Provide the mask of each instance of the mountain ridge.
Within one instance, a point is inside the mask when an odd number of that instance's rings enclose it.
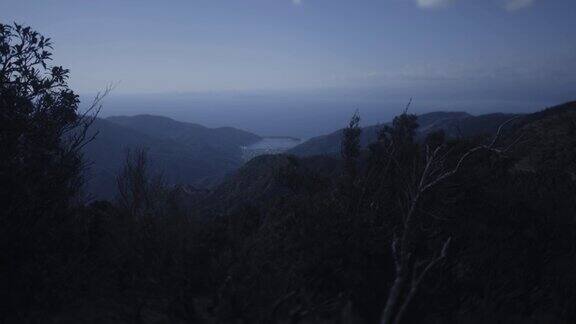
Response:
[[[285,154],[268,155],[258,156],[245,164],[235,172],[226,178],[202,202],[214,209],[216,205],[233,210],[245,204],[257,206],[266,199],[277,199],[304,190],[323,191],[322,187],[331,186],[330,180],[342,172],[342,160],[338,154],[329,154],[297,155],[289,151]],[[517,142],[510,154],[514,158],[518,159],[517,170],[533,170],[545,168],[555,168],[569,172],[576,180],[576,158],[571,147],[576,147],[576,110],[576,101],[548,108],[542,111],[530,114],[524,114],[502,134],[502,142],[506,144],[514,142],[516,138],[523,137],[528,140]],[[500,125],[518,114],[496,113],[476,116],[469,115],[460,120],[467,129],[457,133],[463,137],[483,135],[479,130],[488,130],[494,133]],[[446,126],[446,123],[434,123],[434,115],[429,115],[422,121],[419,117],[418,121],[430,127],[429,131],[436,131],[441,126]],[[318,137],[322,140],[328,136],[341,135],[341,129],[331,134]],[[371,131],[381,128],[380,124],[367,127]],[[361,159],[366,160],[367,150],[363,150]],[[290,182],[300,183],[296,189]],[[484,124],[483,128],[474,124]],[[302,179],[314,179],[306,182]]]
[[[119,117],[97,118],[87,133],[89,137],[96,135],[95,139],[85,147],[83,152],[90,164],[85,172],[88,181],[85,185],[86,194],[100,198],[112,198],[116,191],[116,177],[121,170],[128,150],[144,149],[147,153],[152,171],[163,175],[168,184],[185,184],[205,188],[209,188],[219,183],[221,179],[241,166],[243,162],[240,149],[241,145],[258,141],[260,136],[230,127],[224,127],[213,129],[196,124],[180,122],[162,116],[140,115],[136,117],[123,116]]]
[[[428,134],[436,131],[443,130],[450,137],[463,137],[474,136],[493,133],[501,123],[519,114],[495,113],[475,116],[466,112],[454,111],[456,112],[442,111],[422,114],[418,116],[419,127],[417,131],[417,137],[423,138]],[[309,139],[303,143],[292,148],[287,153],[293,154],[299,156],[328,155],[339,153],[340,147],[340,141],[342,134],[343,128],[329,134],[316,137]],[[371,143],[376,140],[378,132],[383,126],[389,126],[392,122],[390,122],[362,127],[362,132],[360,141],[361,147],[366,147]]]

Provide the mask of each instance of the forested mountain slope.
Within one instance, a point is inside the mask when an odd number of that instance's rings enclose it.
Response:
[[[527,170],[537,170],[541,169],[552,170],[563,170],[576,180],[576,102],[569,102],[564,104],[549,108],[536,113],[527,115],[517,121],[512,134],[518,139],[518,143],[514,147],[513,153],[520,157],[519,168]]]
[[[182,123],[164,117],[150,116],[137,116],[135,117],[112,117],[105,119],[97,119],[88,132],[90,136],[96,134],[94,140],[84,148],[84,154],[89,166],[86,175],[86,193],[99,198],[112,198],[116,193],[116,177],[125,161],[127,150],[143,149],[147,151],[151,166],[155,172],[161,172],[168,184],[183,184],[201,187],[210,187],[218,182],[228,173],[238,168],[242,163],[240,147],[258,140],[258,135],[231,128],[210,129],[196,124]]]
[[[446,253],[415,288],[419,291],[405,315],[407,323],[465,323],[492,322],[503,319],[508,322],[569,323],[576,315],[566,307],[568,300],[576,301],[573,273],[569,270],[573,260],[573,248],[569,238],[576,233],[576,221],[574,217],[576,184],[570,176],[575,164],[574,126],[576,122],[576,105],[571,103],[513,119],[499,115],[487,117],[497,129],[505,121],[509,121],[492,147],[493,137],[471,137],[441,140],[438,135],[415,142],[406,137],[405,127],[414,127],[409,117],[401,116],[394,122],[391,137],[396,137],[396,142],[376,142],[353,158],[357,163],[353,174],[346,167],[346,158],[325,156],[299,157],[288,155],[262,156],[252,160],[221,184],[204,201],[216,215],[210,228],[210,236],[220,244],[220,262],[231,265],[225,272],[229,279],[218,299],[224,318],[239,311],[252,321],[285,318],[296,312],[309,321],[335,321],[353,318],[353,323],[375,323],[379,321],[390,287],[398,276],[395,252],[398,236],[407,228],[411,231],[410,246],[418,257],[412,271],[420,272],[429,261]],[[415,210],[416,224],[402,225],[407,213],[404,202],[417,185],[424,169],[425,145],[438,145],[445,156],[434,166],[436,173],[451,169],[467,151],[485,147],[470,154],[457,172],[422,194]],[[526,157],[533,163],[529,171],[516,166]]]
[[[134,116],[120,116],[108,117],[107,120],[112,122],[138,131],[160,139],[170,139],[195,149],[209,149],[221,152],[231,156],[235,155],[240,146],[246,146],[258,141],[261,137],[249,132],[230,127],[210,128],[198,124],[176,121],[166,117],[150,115],[138,115]]]
[[[475,116],[462,112],[433,112],[420,115],[418,118],[419,127],[417,130],[417,136],[422,139],[429,134],[442,129],[449,137],[464,137],[494,133],[501,123],[515,115],[499,113]],[[323,154],[334,154],[340,152],[340,141],[342,134],[342,129],[330,134],[313,138],[293,148],[287,152],[300,156],[307,156]],[[378,132],[383,126],[390,125],[390,122],[382,125],[367,126],[363,128],[360,143],[364,147],[376,140]]]

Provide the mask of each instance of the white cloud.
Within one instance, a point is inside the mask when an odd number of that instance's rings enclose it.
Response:
[[[534,2],[536,0],[505,0],[504,8],[509,11],[514,11],[525,8],[531,6]]]
[[[302,4],[303,0],[292,0],[292,2],[294,5],[298,5],[297,6]]]
[[[417,5],[422,8],[435,8],[445,6],[452,2],[452,0],[417,0]]]
[[[500,0],[506,10],[510,11],[514,11],[522,9],[529,7],[534,4],[535,0]],[[425,9],[430,9],[442,7],[449,5],[457,0],[415,0],[418,7]],[[298,0],[293,0],[294,3]]]

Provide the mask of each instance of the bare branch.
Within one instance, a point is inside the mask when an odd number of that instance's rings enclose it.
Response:
[[[494,149],[495,146],[500,137],[505,126],[506,126],[515,120],[516,120],[521,116],[516,116],[506,121],[499,126],[493,140],[489,146],[488,148],[490,149]]]
[[[438,256],[428,263],[428,264],[418,277],[416,284],[420,284],[422,280],[426,275],[433,267],[447,256],[447,252],[449,248],[451,241],[451,237],[449,237],[443,244],[442,248]]]
[[[397,272],[398,271],[400,270],[400,253],[398,247],[398,239],[394,233],[394,236],[391,248],[392,248],[393,256]]]
[[[410,107],[412,103],[413,99],[412,96],[409,100],[409,101],[405,107],[404,112],[402,113],[407,114]]]

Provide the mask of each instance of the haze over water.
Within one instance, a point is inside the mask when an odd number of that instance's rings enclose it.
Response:
[[[336,92],[311,95],[306,93],[248,93],[148,95],[111,95],[106,100],[101,116],[147,114],[162,115],[178,120],[196,123],[209,127],[231,126],[250,131],[262,136],[291,136],[304,139],[329,133],[343,127],[357,108],[360,112],[363,126],[387,122],[404,109],[411,96],[397,96],[365,98],[361,94],[345,95]],[[519,99],[499,100],[468,100],[464,98],[444,99],[420,99],[415,97],[410,109],[416,113],[444,110],[449,111],[464,111],[476,114],[499,112],[530,112],[558,102],[553,100],[523,100]]]
[[[286,135],[306,138],[332,131],[343,126],[355,110],[359,109],[364,125],[387,121],[401,110],[410,98],[415,98],[411,111],[456,110],[477,114],[492,112],[531,111],[572,99],[576,89],[576,6],[575,0],[366,0],[360,1],[338,0],[142,1],[128,0],[71,1],[37,1],[3,0],[0,4],[0,21],[27,23],[52,38],[55,46],[54,63],[64,65],[71,70],[70,87],[87,98],[111,83],[118,85],[106,101],[102,116],[145,113],[163,115],[208,126],[234,126],[265,135]]]

